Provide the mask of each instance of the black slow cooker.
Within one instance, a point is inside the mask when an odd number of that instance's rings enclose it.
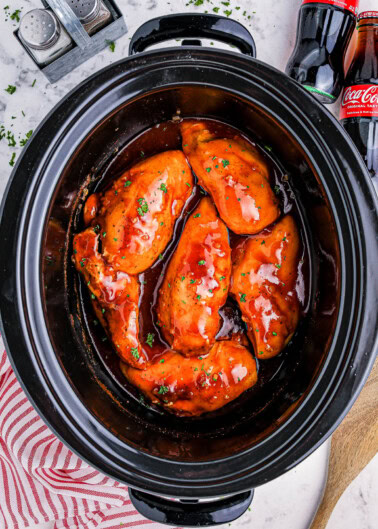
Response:
[[[273,68],[256,60],[253,39],[244,27],[226,18],[208,15],[179,15],[155,19],[141,27],[131,41],[131,56],[96,73],[65,97],[41,123],[16,165],[2,203],[0,232],[1,324],[9,357],[19,380],[37,411],[59,438],[79,456],[104,473],[130,486],[130,497],[137,509],[148,518],[173,525],[196,526],[229,522],[242,514],[251,502],[253,488],[272,480],[300,462],[320,445],[340,423],[361,390],[375,359],[377,332],[377,200],[364,163],[348,135],[330,113],[297,83]],[[122,147],[146,130],[175,116],[179,108],[181,117],[207,117],[229,124],[268,148],[280,164],[295,195],[305,230],[311,265],[311,288],[307,314],[283,355],[288,360],[259,394],[245,395],[219,412],[198,419],[180,418],[161,413],[138,401],[118,372],[109,342],[97,342],[88,314],[83,310],[76,274],[70,261],[72,236],[86,193],[94,191]],[[184,40],[184,46],[140,53],[146,46],[168,38],[196,39],[203,37],[224,40],[240,48],[244,54],[199,47],[197,40]]]

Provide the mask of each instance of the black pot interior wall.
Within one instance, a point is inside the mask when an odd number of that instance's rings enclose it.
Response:
[[[74,389],[85,404],[102,423],[126,443],[157,456],[182,460],[207,460],[232,455],[247,448],[276,429],[294,410],[316,377],[316,373],[325,358],[337,317],[339,270],[338,243],[333,219],[323,190],[304,150],[284,128],[265,110],[224,91],[198,86],[183,86],[149,93],[124,105],[97,126],[76,151],[62,175],[55,192],[45,230],[45,244],[42,250],[45,317],[53,344],[62,366]],[[232,125],[260,144],[267,145],[288,176],[287,186],[294,192],[310,263],[308,302],[307,312],[292,341],[278,359],[269,361],[276,372],[266,383],[248,391],[238,400],[204,419],[177,418],[146,406],[138,400],[136,390],[128,385],[120,372],[118,358],[95,324],[94,317],[85,292],[71,263],[72,234],[80,228],[82,203],[88,193],[102,186],[108,175],[124,168],[127,158],[119,164],[117,155],[124,145],[149,128],[171,119],[179,109],[182,117],[202,117],[213,118]],[[157,133],[155,141],[147,155],[178,145],[167,145],[165,136]],[[130,157],[129,163],[135,162],[134,152]]]

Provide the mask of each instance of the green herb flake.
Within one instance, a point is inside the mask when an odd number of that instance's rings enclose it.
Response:
[[[192,185],[187,182],[184,184],[189,187],[192,187],[190,186]]]
[[[140,207],[137,208],[137,211],[140,216],[142,216],[149,211],[148,205],[145,199],[146,198],[139,198],[138,201]]]
[[[276,263],[275,266],[278,270],[279,269],[281,268],[281,265]]]
[[[210,167],[207,167],[206,170],[208,173],[212,170],[211,169]]]
[[[185,276],[182,276],[181,279],[181,281],[184,281],[185,280]]]
[[[199,213],[194,215],[193,214],[193,218],[198,218],[202,215]]]
[[[190,284],[195,284],[196,282],[196,280],[195,279],[191,279],[190,282]]]
[[[9,164],[12,168],[13,167],[15,163],[16,153],[14,153],[16,152],[12,153],[11,160],[10,158]]]
[[[222,281],[227,277],[223,276],[222,276],[218,279],[221,281]]]
[[[110,40],[106,40],[106,44],[107,44],[111,52],[114,52],[115,51],[115,47],[116,45],[114,41]]]
[[[202,265],[201,266],[205,265],[206,261],[204,260],[200,260],[199,262],[198,260],[198,265]]]
[[[242,293],[240,293],[240,302],[246,302],[246,294]]]
[[[10,15],[10,17],[11,19],[17,21],[15,22],[20,22],[20,16],[21,10],[17,9]]]
[[[159,389],[158,394],[166,394],[169,390],[169,388],[167,386],[161,385]]]
[[[20,140],[20,146],[24,147],[32,135],[33,134],[33,130],[31,130],[27,132],[25,136],[26,136],[25,138]]]
[[[272,332],[273,337],[274,336],[277,336],[277,333],[276,332]]]
[[[13,94],[16,92],[16,86],[12,85],[8,85],[8,88],[5,89],[5,91],[12,95]]]
[[[138,360],[139,360],[140,356],[138,350],[138,349],[136,346],[135,348],[131,348],[131,352],[132,356]]]
[[[154,333],[148,333],[146,340],[146,343],[151,347],[152,347],[154,339]]]
[[[36,83],[37,80],[35,78],[31,86],[34,87]]]
[[[264,239],[261,243],[261,245],[264,245],[265,244],[265,240]]]
[[[129,180],[124,183],[124,187],[129,187],[131,185],[131,181]]]
[[[228,166],[230,162],[229,161],[224,159],[223,161],[222,159],[222,163],[224,168]]]
[[[165,193],[167,193],[167,188],[165,184],[163,182],[160,186],[160,190],[161,190]]]

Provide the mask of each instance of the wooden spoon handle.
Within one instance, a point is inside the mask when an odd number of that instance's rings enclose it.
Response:
[[[332,436],[327,483],[322,500],[309,529],[325,529],[333,510],[342,494],[349,485],[375,455],[378,450],[378,359],[375,364],[367,382],[357,400],[344,420]]]

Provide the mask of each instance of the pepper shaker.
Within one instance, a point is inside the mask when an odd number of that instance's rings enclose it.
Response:
[[[67,3],[79,20],[89,35],[96,33],[100,29],[108,24],[112,19],[111,13],[104,3],[100,0],[66,0]]]
[[[52,62],[72,48],[73,42],[51,9],[35,9],[26,13],[21,19],[18,32],[18,36],[22,43],[34,59],[37,64],[42,65],[46,65]]]

